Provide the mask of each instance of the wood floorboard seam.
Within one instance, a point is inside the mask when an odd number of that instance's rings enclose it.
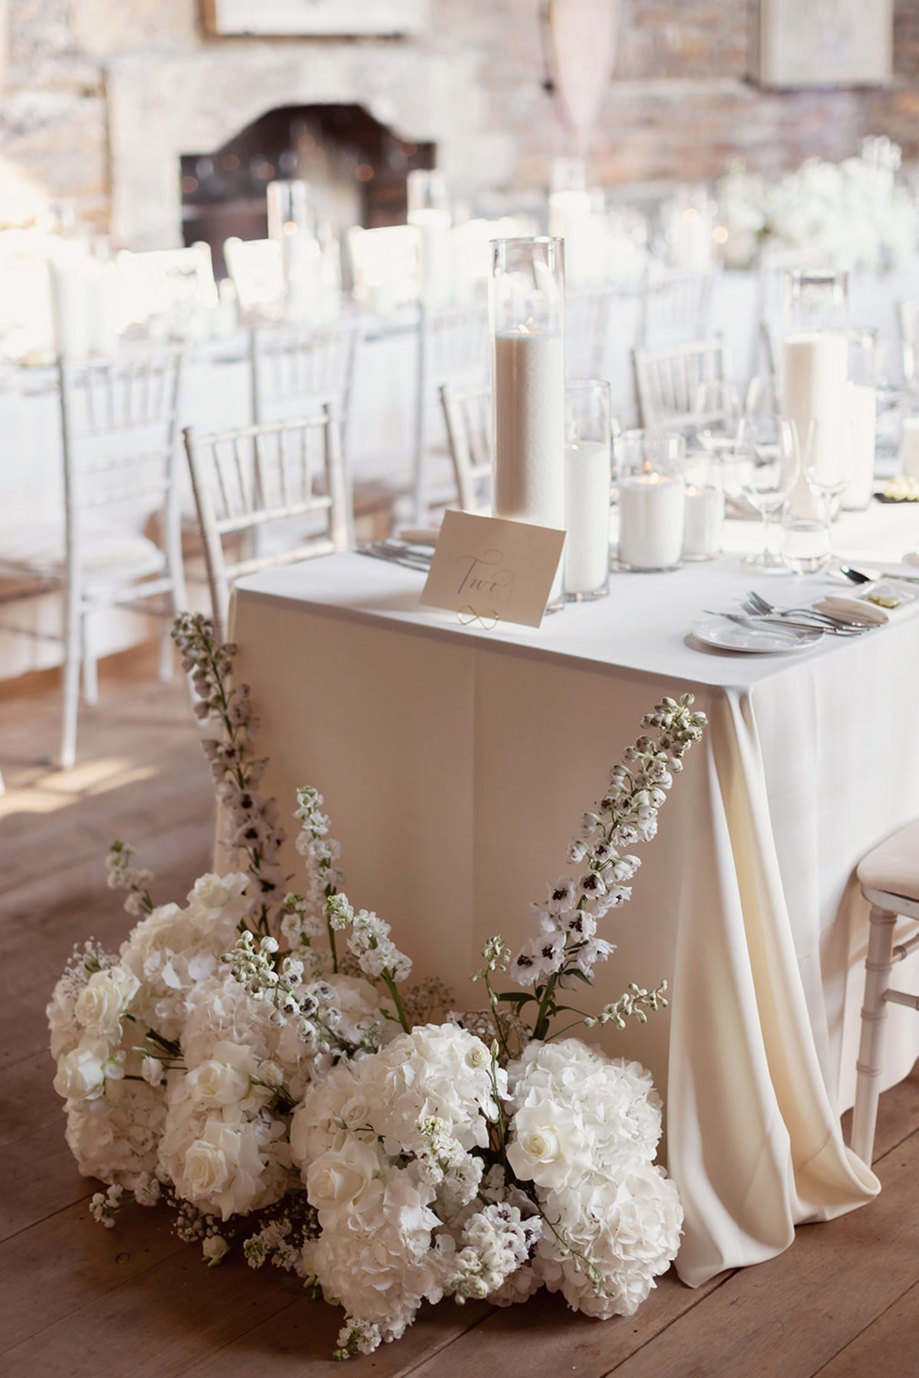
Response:
[[[664,1324],[652,1335],[640,1343],[627,1355],[597,1377],[607,1378],[625,1363],[630,1362],[647,1347],[654,1344],[671,1328],[681,1322],[699,1306],[703,1305],[735,1277],[741,1269],[732,1269],[718,1282],[699,1296],[682,1311]]]
[[[476,1329],[487,1321],[503,1308],[493,1307],[484,1315],[478,1318],[458,1336],[454,1336],[413,1361],[406,1367],[401,1368],[388,1377],[390,1378],[410,1378],[411,1374],[417,1372],[432,1360],[466,1338]]]
[[[138,843],[155,840],[185,825],[202,823],[200,808],[184,816],[175,817],[160,827],[131,838],[131,845],[138,851]],[[46,867],[42,873],[42,880],[57,879],[65,875],[68,870],[75,870],[86,865],[96,858],[100,859],[100,865],[104,865],[104,857],[100,857],[95,847],[84,854],[70,858],[58,867]],[[17,882],[7,887],[0,886],[0,900],[15,895],[17,891],[35,884],[35,876]]]
[[[8,1244],[38,1226],[43,1224],[61,1214],[86,1201],[90,1200],[93,1193],[88,1192],[84,1195],[79,1196],[52,1211],[31,1221],[26,1225],[14,1230],[8,1235],[0,1237],[0,1245]]]
[[[895,1152],[904,1145],[919,1132],[919,1128],[913,1128],[894,1143],[888,1146],[877,1158],[873,1159],[872,1166],[873,1171],[875,1166],[883,1162],[890,1154]]]
[[[915,1281],[886,1306],[856,1335],[851,1338],[816,1371],[809,1378],[816,1378],[838,1360],[849,1349],[860,1340],[862,1336],[894,1308],[900,1305],[909,1294],[919,1289],[919,1281]]]

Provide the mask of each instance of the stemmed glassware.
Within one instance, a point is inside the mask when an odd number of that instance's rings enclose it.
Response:
[[[738,448],[749,459],[744,469],[743,492],[748,501],[761,514],[763,547],[761,551],[746,557],[745,562],[763,572],[785,572],[788,567],[782,555],[772,545],[772,526],[785,508],[800,473],[800,449],[797,428],[793,420],[778,413],[759,414],[755,411],[742,422]]]
[[[698,385],[695,401],[695,412],[697,437],[703,448],[711,454],[719,456],[732,450],[736,442],[741,416],[741,402],[739,390],[736,385],[722,378],[705,379]]]

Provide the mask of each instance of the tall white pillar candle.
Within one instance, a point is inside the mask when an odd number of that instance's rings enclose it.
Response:
[[[680,563],[684,537],[685,485],[682,477],[668,477],[652,472],[621,477],[619,485],[619,517],[620,521],[619,558],[621,565],[640,570],[670,569]]]
[[[849,510],[862,510],[870,503],[874,481],[876,422],[876,389],[871,386],[849,382],[847,386],[847,417],[849,429],[848,439],[851,458],[848,485],[842,496],[842,508]]]
[[[814,331],[786,336],[783,348],[784,411],[795,421],[802,450],[802,471],[789,502],[795,515],[812,515],[814,500],[808,488],[803,468],[809,458],[814,472],[827,483],[835,482],[841,471],[843,446],[846,439],[844,431],[848,369],[848,340],[844,333],[830,331]],[[813,453],[809,456],[804,453],[811,420],[817,422]]]
[[[611,464],[609,446],[598,441],[569,444],[565,452],[566,539],[564,553],[564,590],[567,595],[583,596],[605,591],[608,585],[609,565],[609,531]]]
[[[498,334],[495,339],[495,480],[494,511],[496,516],[560,529],[565,527],[564,410],[564,372],[562,336],[556,334],[522,329]]]
[[[685,494],[683,557],[688,560],[710,559],[720,554],[725,503],[723,490],[711,486],[699,487],[687,486]]]

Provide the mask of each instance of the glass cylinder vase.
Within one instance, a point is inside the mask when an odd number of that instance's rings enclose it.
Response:
[[[684,438],[676,433],[634,430],[624,432],[617,442],[619,486],[619,564],[622,568],[645,572],[671,570],[680,566],[683,553],[685,522]]]
[[[783,317],[782,368],[783,411],[795,422],[799,436],[803,438],[814,424],[815,450],[809,459],[812,469],[830,482],[848,442],[847,421],[849,340],[848,333],[848,275],[842,271],[815,271],[793,270],[786,275]],[[793,515],[817,517],[815,500],[803,472],[789,501]]]
[[[493,241],[490,289],[494,412],[494,515],[499,517],[557,529],[565,528],[565,461],[564,278],[562,241],[554,238],[537,237]],[[551,608],[562,602],[562,562],[549,599]]]
[[[571,380],[566,384],[565,411],[566,537],[564,553],[564,589],[567,601],[582,601],[604,596],[609,590],[611,471],[611,432],[609,383],[596,379]]]

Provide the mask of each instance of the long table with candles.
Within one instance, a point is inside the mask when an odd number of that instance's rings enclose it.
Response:
[[[767,1259],[788,1247],[799,1222],[827,1219],[871,1200],[877,1179],[843,1144],[839,1116],[853,1100],[858,1020],[869,921],[853,871],[862,853],[919,811],[919,733],[915,728],[915,687],[919,673],[919,616],[910,611],[859,638],[825,638],[797,654],[739,655],[707,649],[691,635],[707,609],[729,609],[752,586],[789,605],[840,588],[825,575],[756,577],[734,554],[662,574],[613,573],[608,598],[566,608],[538,628],[472,625],[419,605],[424,574],[354,553],[258,573],[237,584],[232,613],[238,680],[249,684],[262,729],[257,746],[270,760],[263,787],[291,815],[297,786],[311,783],[325,795],[351,901],[385,916],[419,976],[438,976],[454,987],[457,1009],[480,1005],[482,988],[465,984],[489,935],[499,932],[514,950],[532,933],[530,905],[560,873],[582,814],[604,793],[608,769],[641,731],[640,718],[663,696],[692,692],[710,724],[665,804],[658,838],[645,845],[631,903],[606,917],[600,932],[618,945],[586,1002],[599,1008],[634,981],[646,987],[669,981],[670,1008],[604,1041],[609,1051],[647,1064],[666,1100],[667,1157],[687,1214],[678,1272],[692,1286],[727,1268]],[[919,542],[917,512],[874,504],[866,513],[846,514],[833,532],[849,559],[899,558]],[[887,1084],[906,1076],[919,1052],[919,1028],[909,1011],[891,1009]],[[752,524],[731,523],[729,544],[755,543]],[[282,863],[295,878],[300,864],[290,839]],[[919,952],[902,982],[919,981]]]

